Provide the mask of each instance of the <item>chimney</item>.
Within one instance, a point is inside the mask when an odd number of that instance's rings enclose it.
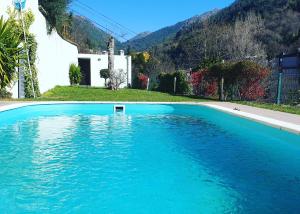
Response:
[[[120,50],[119,52],[120,56],[124,56],[124,50]]]

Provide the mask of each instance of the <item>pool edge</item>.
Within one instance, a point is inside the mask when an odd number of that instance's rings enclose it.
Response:
[[[292,123],[286,122],[268,117],[266,117],[243,111],[237,110],[212,104],[207,103],[201,105],[206,106],[226,113],[253,121],[270,126],[274,128],[275,128],[293,133],[299,135],[300,135],[300,125],[299,125]]]
[[[243,111],[239,111],[226,107],[219,106],[208,102],[199,103],[197,102],[123,102],[119,102],[89,101],[50,101],[46,102],[39,102],[17,103],[0,106],[0,112],[3,112],[20,108],[28,106],[41,105],[69,104],[151,104],[156,105],[154,104],[177,105],[187,105],[204,106],[220,111],[239,117],[254,121],[260,123],[282,130],[294,133],[295,134],[300,135],[300,125],[292,123],[282,121],[268,117],[266,117]]]

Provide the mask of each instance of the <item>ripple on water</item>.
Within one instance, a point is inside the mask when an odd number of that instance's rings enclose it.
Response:
[[[96,212],[100,210],[104,213],[260,213],[295,213],[300,210],[300,205],[295,202],[300,201],[300,170],[294,166],[299,166],[300,160],[296,154],[300,151],[299,147],[285,147],[285,152],[280,152],[284,147],[273,144],[278,138],[259,139],[254,131],[250,139],[241,129],[238,134],[203,117],[194,117],[182,114],[178,115],[165,114],[157,115],[79,115],[70,116],[43,116],[1,127],[0,150],[0,208],[7,211],[18,212],[24,211],[33,212]],[[289,153],[289,160],[285,157]]]

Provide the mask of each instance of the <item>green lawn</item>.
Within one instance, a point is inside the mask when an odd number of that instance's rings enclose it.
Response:
[[[18,101],[113,101],[144,102],[197,102],[212,101],[195,97],[181,96],[175,96],[170,94],[151,91],[140,90],[132,89],[122,89],[118,91],[114,91],[103,88],[88,87],[72,86],[58,86],[45,93],[40,98],[33,100],[34,99],[15,100]],[[300,107],[291,106],[285,105],[279,105],[263,103],[253,102],[242,102],[236,102],[236,103],[262,108],[289,113],[296,114],[300,115]]]
[[[261,108],[268,109],[276,111],[284,112],[289,113],[296,114],[300,115],[300,107],[295,106],[283,105],[279,105],[268,103],[249,102],[244,101],[239,101],[241,102],[235,102],[237,103],[250,106]]]
[[[103,88],[92,88],[75,86],[71,87],[66,87],[58,86],[53,89],[43,94],[42,97],[37,99],[41,101],[130,101],[135,102],[133,101],[158,102],[200,102],[205,100],[197,98],[182,96],[176,96],[165,93],[141,90],[129,89],[121,89],[118,91],[114,91]]]

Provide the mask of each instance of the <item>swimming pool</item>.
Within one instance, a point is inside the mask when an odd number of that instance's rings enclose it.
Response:
[[[36,213],[188,213],[300,213],[300,136],[211,109],[203,106],[181,105],[126,104],[126,113],[113,114],[113,104],[59,104],[55,105],[34,105],[0,113],[0,210],[9,213],[31,212]]]

